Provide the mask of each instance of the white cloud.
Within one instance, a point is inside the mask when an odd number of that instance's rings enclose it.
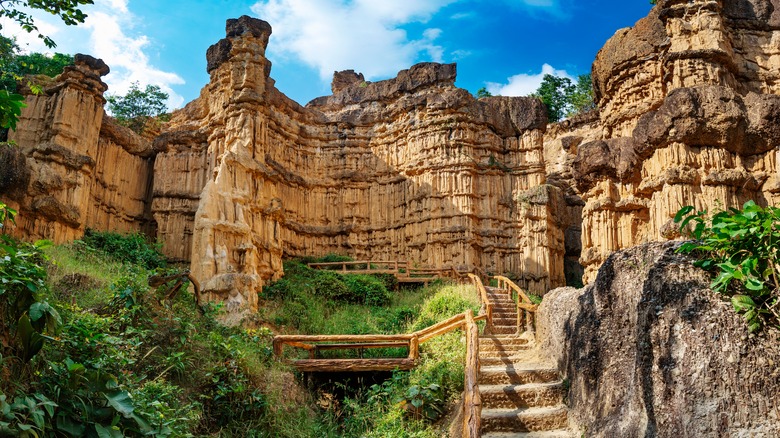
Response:
[[[256,3],[251,9],[258,17],[269,22],[273,29],[269,56],[280,55],[287,58],[295,58],[316,69],[323,81],[329,81],[334,71],[353,69],[362,73],[370,79],[395,75],[399,70],[407,68],[422,58],[440,62],[443,54],[443,48],[435,43],[443,31],[435,28],[426,29],[419,39],[410,39],[401,26],[410,23],[426,23],[439,9],[456,0],[267,0]]]
[[[171,89],[172,85],[184,84],[184,80],[176,73],[164,71],[152,65],[147,52],[151,42],[147,36],[134,33],[133,30],[138,19],[128,9],[128,0],[107,0],[92,6],[86,6],[81,9],[89,16],[84,23],[77,26],[67,26],[61,22],[44,14],[33,14],[37,26],[42,34],[52,37],[58,45],[55,49],[48,49],[35,33],[27,33],[14,23],[7,19],[1,22],[3,33],[7,35],[14,35],[22,50],[26,52],[37,52],[85,53],[104,60],[111,69],[111,73],[102,79],[109,85],[109,94],[125,94],[132,83],[137,81],[143,89],[148,84],[159,85],[169,96],[168,105],[171,109],[183,106],[184,98]]]
[[[546,63],[542,67],[541,72],[537,74],[520,74],[509,77],[507,83],[504,84],[491,82],[486,83],[486,87],[493,95],[512,96],[526,96],[535,92],[540,86],[545,75],[549,74],[554,76],[567,78],[575,82],[576,80],[564,70],[558,70]]]
[[[100,57],[110,66],[112,72],[103,79],[109,86],[109,93],[114,94],[125,94],[133,82],[138,82],[143,89],[147,84],[158,85],[164,91],[169,94],[169,107],[173,108],[182,107],[184,99],[172,90],[171,85],[184,84],[184,80],[175,73],[164,71],[153,66],[144,50],[149,44],[149,38],[143,35],[132,37],[126,35],[123,29],[123,17],[103,12],[91,13],[84,25],[91,30],[90,40],[93,56]]]

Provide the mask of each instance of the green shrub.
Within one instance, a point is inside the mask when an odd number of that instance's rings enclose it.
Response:
[[[316,271],[316,275],[313,280],[314,293],[318,296],[334,300],[355,303],[361,302],[361,297],[353,294],[345,282],[341,274],[325,271]]]
[[[701,258],[694,264],[717,273],[711,285],[713,290],[729,296],[736,311],[744,316],[750,332],[757,331],[767,322],[780,326],[780,247],[780,208],[772,207],[762,208],[751,201],[744,203],[743,210],[733,209],[717,213],[709,219],[704,211],[695,212],[694,207],[687,206],[678,211],[674,221],[680,224],[680,231],[687,233],[696,240],[683,243],[677,251],[686,253],[697,252]],[[689,231],[689,224],[694,225]]]
[[[398,280],[396,276],[392,274],[370,274],[380,280],[381,280],[384,285],[386,290],[390,291],[392,290],[396,290],[398,286]]]
[[[138,233],[123,235],[111,232],[103,232],[87,229],[82,239],[89,247],[101,251],[116,260],[123,262],[139,265],[147,269],[153,269],[165,267],[167,263],[164,256],[160,253],[158,245],[148,243],[146,237]]]
[[[344,282],[349,290],[351,296],[356,302],[371,306],[384,306],[389,304],[391,300],[391,296],[385,287],[382,281],[375,277],[370,275],[344,275]]]

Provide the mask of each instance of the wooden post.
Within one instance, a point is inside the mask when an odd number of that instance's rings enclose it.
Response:
[[[283,342],[281,342],[281,340],[274,338],[273,341],[273,351],[274,355],[277,359],[281,359],[283,351]]]
[[[418,336],[413,336],[409,341],[409,353],[408,358],[417,361],[419,358],[419,340]]]
[[[480,437],[481,422],[481,411],[482,407],[478,384],[479,368],[479,335],[477,327],[474,322],[471,309],[465,312],[466,322],[466,357],[464,385],[464,399],[463,432],[463,436],[467,438],[476,438]]]

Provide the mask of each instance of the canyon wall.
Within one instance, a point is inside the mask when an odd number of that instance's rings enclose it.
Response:
[[[582,289],[562,288],[549,292],[540,306],[538,316],[540,350],[563,371],[570,384],[568,395],[571,425],[591,437],[768,437],[780,434],[780,332],[768,328],[759,333],[749,334],[744,320],[721,295],[709,289],[710,273],[693,266],[693,258],[675,252],[676,242],[646,244],[613,253],[601,267],[594,282]]]
[[[777,164],[778,147],[780,143],[780,0],[660,0],[648,16],[629,29],[619,30],[598,54],[593,66],[594,87],[600,114],[601,137],[579,145],[572,166],[576,188],[585,204],[582,213],[582,263],[585,267],[585,281],[593,281],[597,269],[612,251],[641,243],[677,236],[672,218],[683,205],[693,205],[700,209],[717,210],[740,206],[750,198],[764,204],[776,204],[780,199],[780,181]]]
[[[351,70],[335,74],[332,96],[316,99],[303,108],[275,89],[264,53],[271,30],[266,22],[244,17],[227,22],[227,38],[208,49],[208,69],[212,79],[200,97],[175,114],[163,135],[155,141],[157,155],[155,180],[152,210],[168,253],[192,261],[192,272],[201,282],[207,299],[226,301],[229,308],[254,307],[261,285],[282,275],[282,257],[343,253],[359,259],[407,260],[420,266],[470,268],[516,275],[522,284],[538,294],[564,282],[563,267],[564,235],[558,226],[556,188],[546,186],[542,138],[547,124],[545,109],[536,99],[496,97],[478,100],[466,91],[455,87],[455,65],[419,64],[389,80],[369,84]]]
[[[43,87],[42,94],[28,94],[16,132],[12,131],[9,138],[16,146],[2,146],[0,173],[15,176],[2,185],[2,200],[18,211],[15,227],[11,227],[12,234],[31,239],[51,239],[59,243],[80,238],[86,228],[122,231],[138,231],[153,232],[154,227],[147,207],[151,186],[153,155],[150,143],[104,116],[104,92],[108,87],[99,79],[110,70],[101,60],[84,55],[76,55],[74,65],[67,67],[57,79],[36,78]]]
[[[275,89],[265,51],[272,28],[261,20],[245,17],[227,22],[226,38],[209,48],[206,61],[211,80],[198,98],[176,113],[151,142],[112,122],[103,112],[105,85],[99,80],[109,69],[100,61],[83,55],[40,95],[31,95],[13,139],[20,146],[6,161],[18,170],[14,190],[4,190],[4,198],[20,210],[17,234],[33,238],[44,237],[60,242],[80,237],[86,227],[122,231],[144,231],[158,237],[168,258],[189,262],[207,300],[225,301],[229,309],[255,308],[262,285],[283,275],[282,258],[333,253],[347,254],[358,259],[406,260],[419,266],[482,270],[515,276],[523,286],[538,294],[565,283],[563,258],[565,251],[563,189],[546,183],[543,137],[547,126],[546,110],[538,99],[498,97],[475,99],[469,92],[455,87],[455,64],[420,63],[386,81],[370,83],[351,70],[334,75],[332,96],[316,99],[303,108]]]
[[[261,286],[282,275],[282,258],[335,252],[361,258],[408,260],[421,266],[475,269],[517,277],[520,285],[540,295],[555,286],[594,280],[597,269],[612,251],[649,241],[679,237],[671,220],[678,208],[690,204],[704,210],[738,206],[748,199],[770,205],[780,200],[777,160],[780,141],[780,0],[663,0],[633,27],[619,30],[602,48],[592,68],[597,110],[548,127],[544,108],[537,99],[498,97],[477,99],[455,85],[455,65],[424,63],[400,72],[396,78],[372,83],[351,70],[334,74],[332,94],[301,107],[275,88],[265,50],[272,30],[268,23],[247,17],[227,21],[226,37],[207,50],[209,81],[197,99],[178,111],[151,142],[114,123],[103,111],[105,84],[99,79],[109,71],[102,61],[81,55],[60,77],[46,83],[43,95],[30,95],[17,131],[11,134],[20,148],[0,150],[0,197],[19,211],[17,235],[65,241],[79,237],[85,228],[142,231],[158,237],[168,258],[191,263],[191,271],[201,282],[207,299],[226,301],[230,308],[254,308]]]

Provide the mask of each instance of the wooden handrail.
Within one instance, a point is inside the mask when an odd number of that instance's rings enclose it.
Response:
[[[535,335],[535,314],[539,306],[534,304],[523,290],[510,279],[504,276],[494,276],[498,283],[498,288],[510,292],[510,297],[512,291],[517,293],[516,301],[517,311],[517,328],[518,334],[524,331],[528,331]]]
[[[482,406],[478,383],[478,378],[480,370],[479,355],[479,332],[472,316],[472,312],[470,310],[465,313],[466,335],[466,361],[464,373],[464,392],[463,415],[463,436],[466,438],[476,438],[480,437],[481,422],[481,412]]]
[[[488,330],[492,329],[492,324],[493,304],[490,300],[488,296],[487,291],[484,286],[480,277],[469,272],[468,276],[473,282],[478,291],[482,308],[480,314],[484,313],[486,315],[487,327]]]

